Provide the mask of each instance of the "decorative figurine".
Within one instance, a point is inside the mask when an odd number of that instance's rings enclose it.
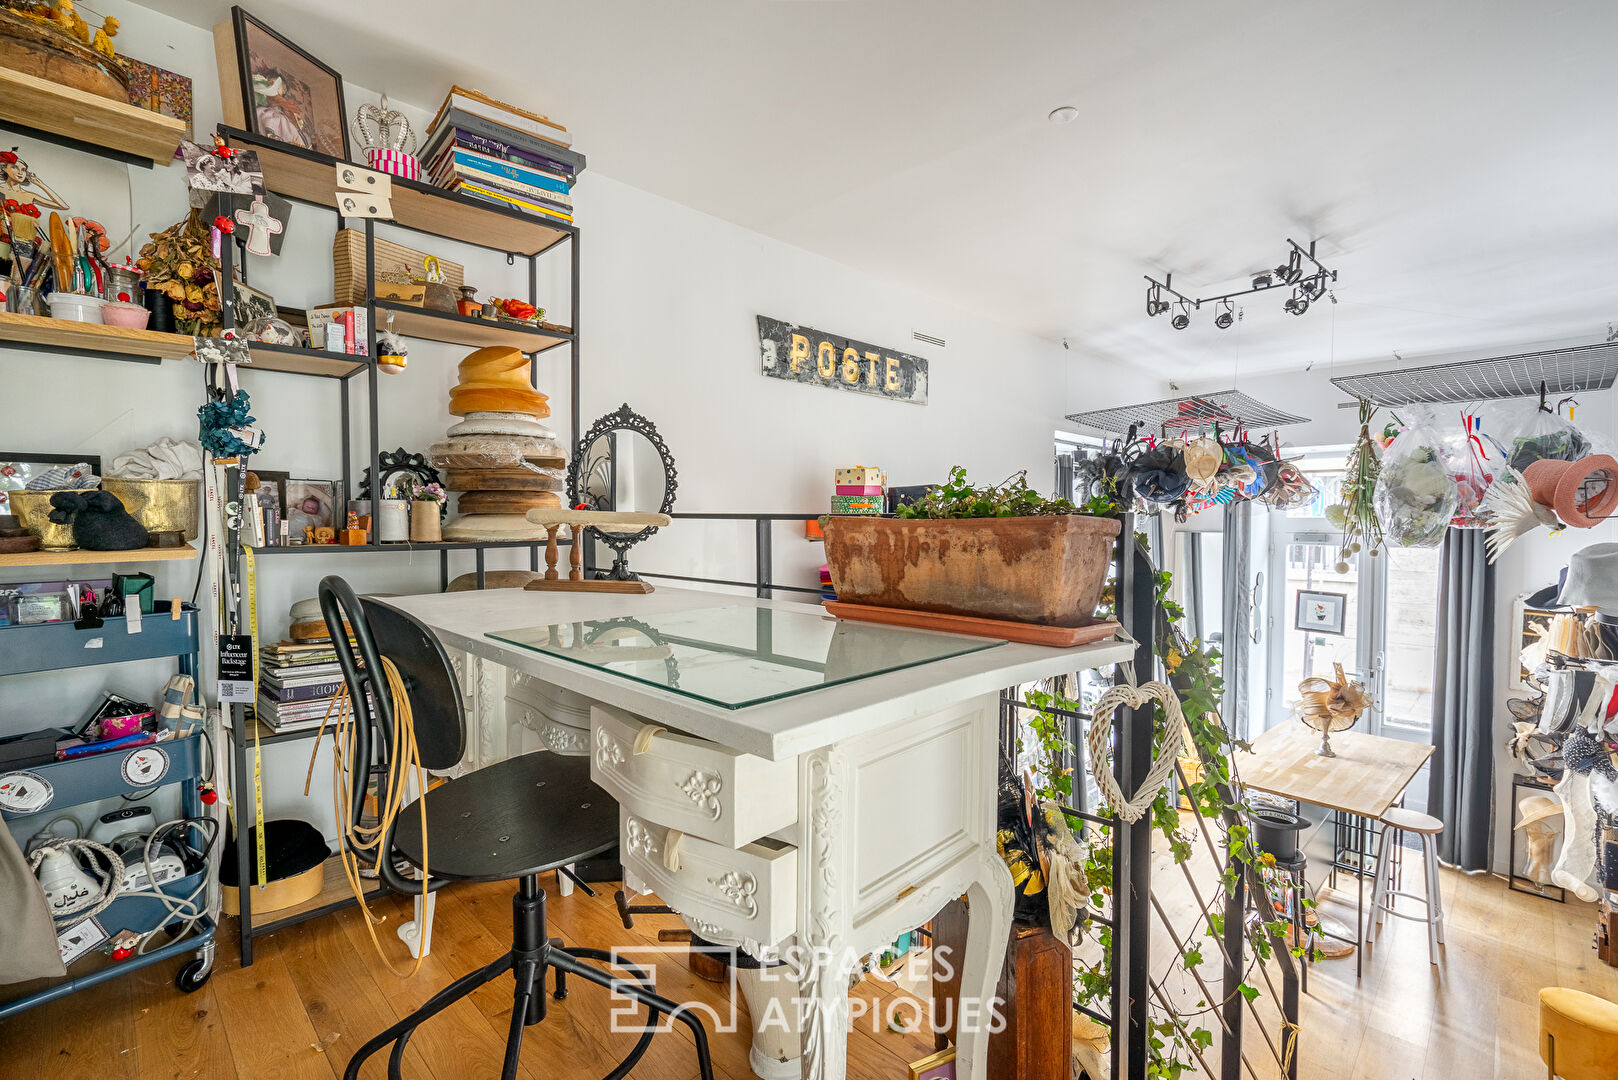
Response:
[[[372,169],[413,180],[420,180],[420,160],[416,157],[417,139],[408,119],[402,112],[390,108],[385,93],[377,105],[365,104],[357,110],[353,129]]]
[[[6,235],[0,239],[0,259],[20,259],[22,270],[29,265],[37,249],[39,230],[38,221],[43,210],[65,210],[69,205],[41,180],[18,155],[16,146],[8,151],[0,151],[0,198],[4,198]]]

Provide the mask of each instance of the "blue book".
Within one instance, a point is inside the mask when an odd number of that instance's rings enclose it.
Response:
[[[462,175],[481,175],[492,178],[509,180],[542,189],[554,191],[565,194],[568,190],[567,182],[549,174],[513,162],[494,159],[458,147],[451,151],[453,162],[445,162]]]

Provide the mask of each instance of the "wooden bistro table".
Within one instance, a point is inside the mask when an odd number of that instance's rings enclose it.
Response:
[[[1363,975],[1364,913],[1364,873],[1370,822],[1379,820],[1396,804],[1421,767],[1434,752],[1434,747],[1355,731],[1333,733],[1330,741],[1336,757],[1318,756],[1321,734],[1298,723],[1285,723],[1266,731],[1253,741],[1251,753],[1238,751],[1235,756],[1236,772],[1244,786],[1336,812],[1359,820],[1349,833],[1355,839],[1357,893],[1354,944],[1356,948],[1356,975]]]

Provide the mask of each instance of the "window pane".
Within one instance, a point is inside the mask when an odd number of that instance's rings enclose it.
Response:
[[[1385,700],[1382,705],[1386,734],[1403,735],[1405,731],[1418,735],[1421,741],[1429,741],[1431,733],[1440,548],[1393,548],[1387,549],[1388,569],[1385,658],[1386,665]]]
[[[1288,545],[1286,552],[1283,604],[1278,621],[1284,628],[1284,658],[1278,693],[1284,715],[1299,698],[1298,684],[1308,676],[1334,677],[1334,662],[1342,664],[1346,673],[1357,673],[1356,646],[1359,569],[1356,561],[1350,562],[1347,574],[1338,573],[1336,567],[1338,552],[1334,543],[1296,542]],[[1299,592],[1319,592],[1343,595],[1345,610],[1344,633],[1334,634],[1296,629]]]

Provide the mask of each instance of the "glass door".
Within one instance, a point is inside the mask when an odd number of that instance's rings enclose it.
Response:
[[[1373,686],[1377,669],[1371,622],[1361,616],[1367,608],[1368,581],[1362,571],[1363,557],[1340,565],[1336,536],[1312,529],[1287,528],[1296,521],[1277,521],[1271,538],[1269,668],[1273,675],[1268,688],[1268,726],[1294,722],[1292,708],[1300,697],[1298,685],[1312,676],[1334,677],[1334,664],[1341,664],[1346,675]]]

